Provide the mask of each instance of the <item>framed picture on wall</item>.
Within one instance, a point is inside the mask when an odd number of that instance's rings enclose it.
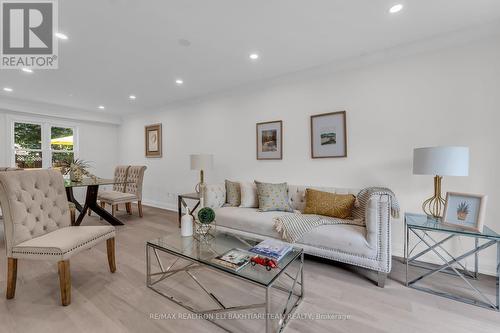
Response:
[[[347,157],[347,140],[346,117],[346,111],[341,111],[339,112],[335,112],[315,115],[311,116],[310,124],[311,128],[311,158],[324,158]]]
[[[468,230],[480,232],[483,230],[484,218],[487,196],[483,195],[470,194],[453,192],[447,192],[443,220],[442,218],[443,224]]]
[[[282,160],[282,140],[283,136],[282,129],[282,120],[276,121],[257,123],[256,126],[256,132],[257,140],[256,144],[257,154],[257,160]]]
[[[153,125],[145,126],[145,157],[162,157],[162,124],[155,124]]]

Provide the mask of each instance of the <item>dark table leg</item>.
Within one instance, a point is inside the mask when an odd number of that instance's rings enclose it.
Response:
[[[76,227],[80,225],[87,212],[88,209],[90,209],[105,220],[112,225],[123,225],[123,223],[109,213],[104,209],[100,207],[97,203],[98,185],[92,185],[87,187],[87,192],[85,201],[84,205],[80,211],[80,213],[75,223]]]
[[[73,188],[71,187],[66,187],[65,190],[66,188],[67,199],[68,201],[73,203],[78,211],[81,212],[83,208],[82,207],[78,201],[74,198],[73,192]]]

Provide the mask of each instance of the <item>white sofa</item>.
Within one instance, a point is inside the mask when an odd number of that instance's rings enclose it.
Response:
[[[391,269],[390,199],[388,195],[372,195],[368,201],[364,215],[365,226],[347,225],[323,225],[306,234],[294,245],[302,247],[306,254],[325,258],[366,268],[377,272],[377,284],[383,288],[387,274]],[[218,229],[244,235],[250,235],[259,239],[272,238],[280,239],[280,236],[274,228],[274,217],[292,213],[281,212],[277,211],[261,212],[256,208],[225,207],[226,193],[224,184],[207,185],[205,192],[204,205],[213,208],[216,213],[216,221]],[[333,193],[357,195],[359,191],[355,189],[325,188],[289,185],[289,197],[291,206],[296,210],[302,212],[305,207],[305,188],[312,188]]]

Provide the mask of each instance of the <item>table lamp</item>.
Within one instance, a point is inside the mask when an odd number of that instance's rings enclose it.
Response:
[[[468,176],[469,162],[469,147],[446,146],[441,147],[432,147],[418,148],[414,149],[413,158],[413,174],[418,175],[434,175],[434,195],[423,202],[422,207],[423,211],[428,215],[436,218],[441,217],[445,201],[441,194],[441,182],[443,176]]]
[[[200,182],[196,185],[195,190],[198,194],[202,193],[205,185],[204,180],[204,170],[208,170],[213,168],[213,155],[209,154],[194,154],[190,156],[190,160],[191,170],[195,170],[200,171]]]

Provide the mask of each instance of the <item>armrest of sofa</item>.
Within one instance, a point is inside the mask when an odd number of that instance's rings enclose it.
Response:
[[[207,207],[213,208],[213,209],[222,207],[226,201],[226,193],[225,184],[209,184],[205,186],[204,201],[204,206]]]
[[[370,247],[377,248],[377,258],[385,265],[382,267],[385,272],[390,272],[391,268],[391,258],[392,254],[391,247],[391,229],[390,222],[391,218],[390,207],[390,199],[389,195],[374,194],[370,198],[366,206],[365,218],[366,230],[366,238]]]

